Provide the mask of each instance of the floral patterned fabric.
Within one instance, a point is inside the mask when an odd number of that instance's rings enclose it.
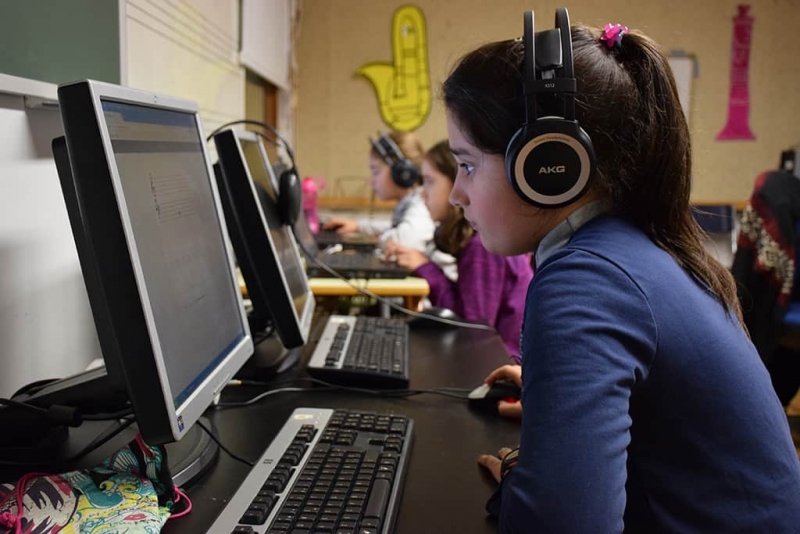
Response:
[[[16,533],[16,522],[20,523],[22,533],[32,534],[61,533],[65,534],[134,533],[150,534],[159,532],[171,513],[177,495],[167,467],[164,448],[147,446],[139,436],[93,469],[49,475],[25,476],[15,484],[0,484],[0,534]],[[23,495],[21,515],[17,502],[17,495],[20,491]]]

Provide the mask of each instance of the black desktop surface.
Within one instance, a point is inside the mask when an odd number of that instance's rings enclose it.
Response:
[[[496,532],[496,526],[486,515],[485,504],[496,485],[475,461],[479,453],[494,453],[503,446],[517,446],[519,436],[519,424],[491,414],[470,410],[466,400],[427,394],[397,399],[377,397],[353,393],[316,392],[278,393],[248,407],[211,410],[206,414],[213,422],[223,444],[236,453],[251,460],[258,459],[295,407],[341,408],[403,414],[415,420],[415,435],[395,529],[398,534],[429,532]],[[474,388],[496,367],[509,362],[500,337],[485,331],[455,329],[446,331],[428,330],[411,332],[409,341],[411,388],[426,389],[446,387]],[[206,532],[251,469],[220,452],[218,461],[205,476],[186,490],[193,503],[193,510],[187,516],[168,521],[163,530],[167,534]],[[260,392],[263,388],[241,386],[223,396],[223,401],[245,400]],[[299,369],[277,376],[276,382],[307,375]],[[308,357],[313,349],[314,329],[311,346],[303,359]]]

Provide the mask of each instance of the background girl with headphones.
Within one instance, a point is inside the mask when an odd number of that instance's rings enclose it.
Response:
[[[323,229],[334,229],[341,234],[359,232],[379,235],[381,244],[392,241],[402,244],[413,249],[423,251],[433,238],[435,227],[417,186],[422,184],[419,169],[424,153],[423,145],[413,133],[392,132],[387,135],[380,133],[376,139],[370,138],[369,166],[373,191],[378,199],[386,201],[397,200],[390,222],[383,224],[377,224],[368,217],[357,220],[331,217],[324,225]]]
[[[501,483],[486,508],[499,518],[499,532],[796,532],[800,523],[800,467],[785,415],[759,356],[744,330],[733,278],[705,249],[690,207],[691,157],[689,133],[668,62],[652,39],[617,24],[602,30],[570,24],[565,8],[556,12],[556,28],[534,34],[533,12],[525,13],[523,39],[490,43],[464,56],[444,84],[449,142],[460,168],[450,199],[462,208],[489,251],[510,256],[534,251],[536,275],[528,288],[522,338],[522,419],[519,452],[502,466],[500,457],[485,454],[478,459]]]
[[[385,254],[395,256],[399,265],[412,270],[412,274],[425,278],[430,286],[429,302],[436,307],[449,308],[465,320],[489,324],[498,330],[510,356],[519,362],[519,342],[527,287],[533,275],[529,255],[505,257],[487,251],[476,232],[465,218],[461,208],[450,205],[448,199],[454,183],[458,168],[447,141],[442,141],[428,151],[422,163],[421,169],[423,178],[422,197],[434,221],[439,223],[434,238],[436,249],[455,257],[458,275],[454,281],[449,278],[430,253],[425,253],[391,242],[384,247]]]

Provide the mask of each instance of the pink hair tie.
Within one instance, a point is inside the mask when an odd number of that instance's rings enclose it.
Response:
[[[606,24],[600,37],[600,41],[604,43],[608,49],[612,49],[616,46],[621,44],[622,37],[630,31],[627,27],[619,24]]]

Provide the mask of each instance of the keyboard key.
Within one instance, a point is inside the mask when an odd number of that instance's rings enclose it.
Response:
[[[364,514],[365,519],[383,519],[391,490],[391,485],[390,481],[383,479],[376,479],[373,484],[368,502]]]

